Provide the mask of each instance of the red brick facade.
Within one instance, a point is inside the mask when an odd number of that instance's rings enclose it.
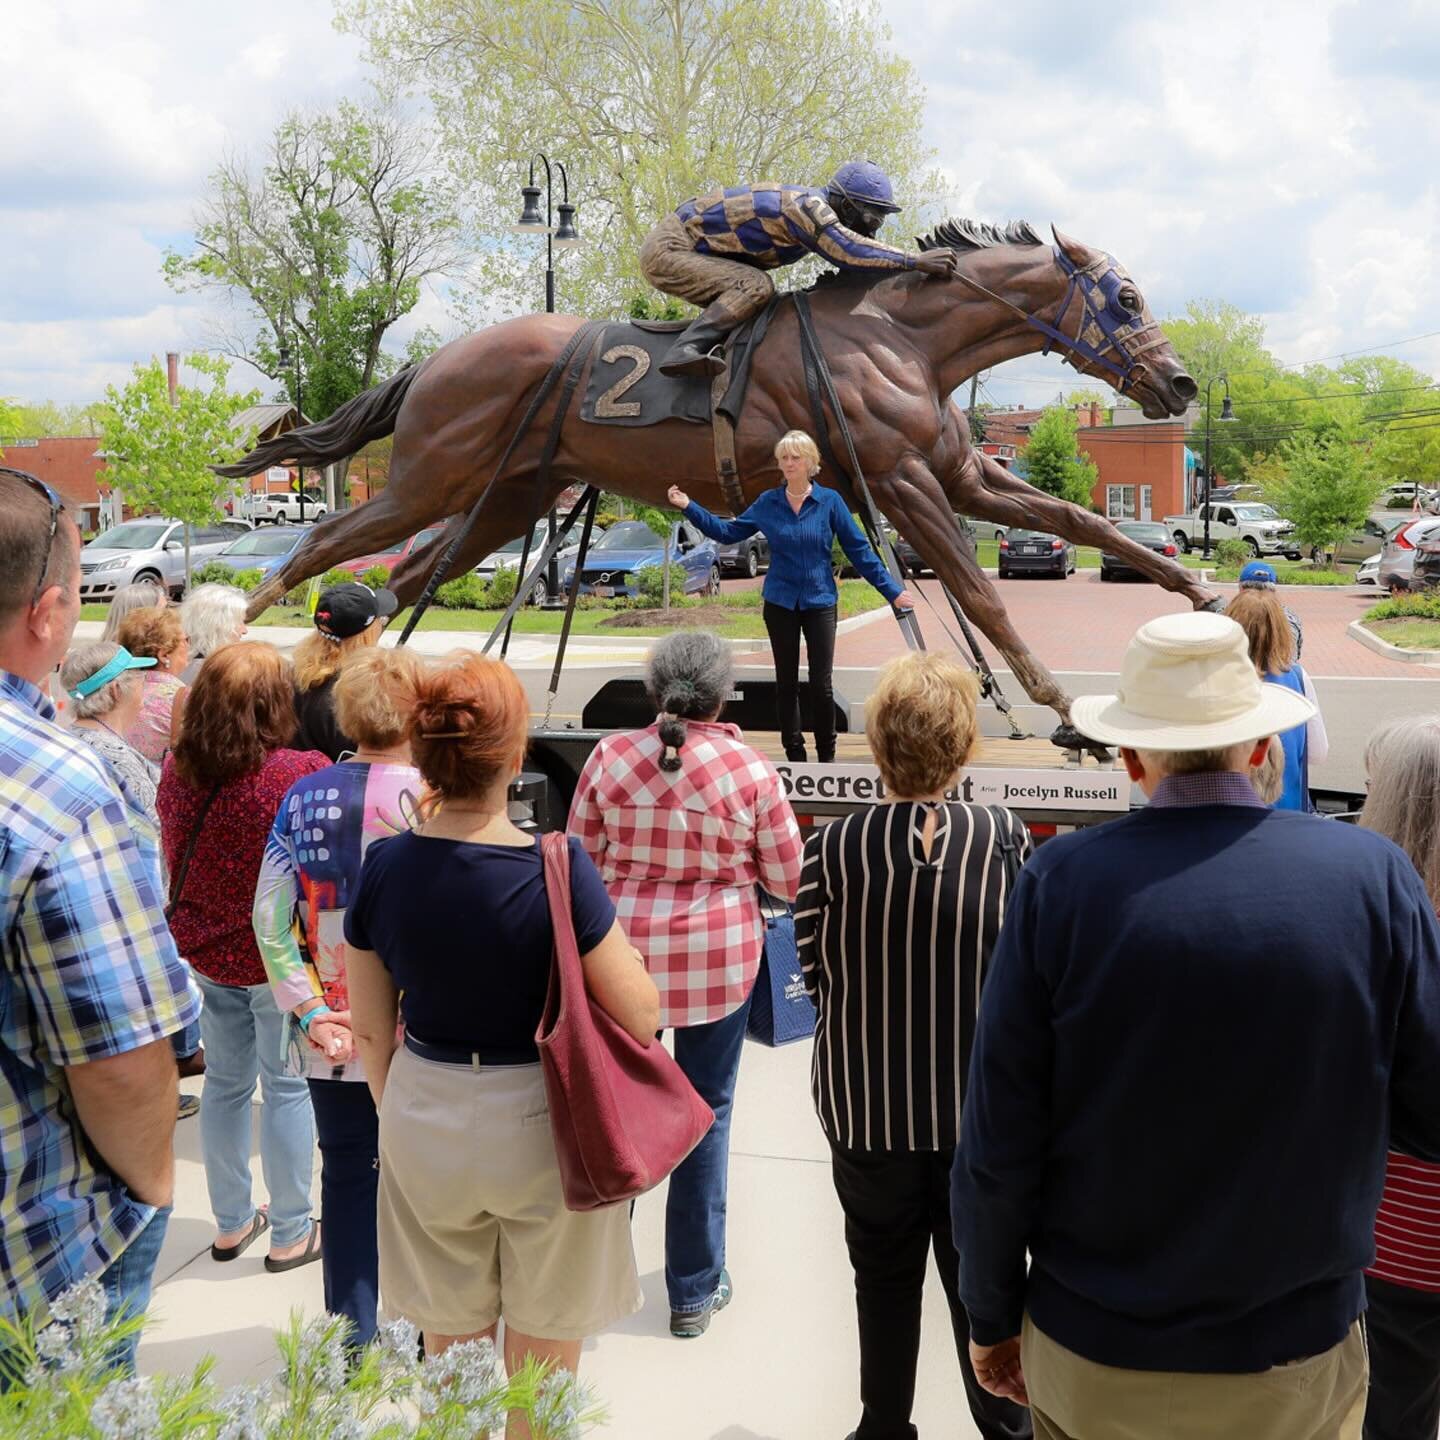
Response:
[[[105,462],[98,454],[103,442],[95,436],[84,437],[54,437],[35,440],[25,439],[7,442],[0,453],[0,463],[32,473],[49,484],[60,494],[76,517],[83,532],[99,529],[101,500],[110,493],[104,477]]]

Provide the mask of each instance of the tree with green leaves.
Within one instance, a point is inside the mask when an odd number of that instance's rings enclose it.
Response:
[[[3,443],[7,439],[29,438],[22,427],[23,423],[21,409],[17,403],[0,395],[0,457],[3,457]]]
[[[1093,461],[1080,453],[1076,441],[1078,424],[1076,415],[1068,408],[1057,406],[1046,409],[1032,428],[1024,451],[1025,477],[1037,489],[1085,508],[1090,508],[1093,489],[1098,479],[1098,471]]]
[[[165,364],[156,359],[134,366],[131,381],[121,389],[110,385],[100,417],[108,480],[137,512],[153,512],[186,523],[185,552],[187,583],[190,572],[189,527],[210,524],[220,516],[222,500],[232,493],[234,482],[216,475],[210,466],[233,462],[244,453],[253,437],[234,431],[234,416],[259,400],[259,392],[233,393],[227,389],[228,363],[219,358],[197,353],[185,362],[203,383],[179,386],[172,405]]]
[[[36,438],[90,436],[98,434],[98,403],[61,405],[49,400],[37,402],[12,401],[10,417],[4,417],[0,411],[0,435],[12,438]]]
[[[423,84],[434,107],[448,164],[462,179],[482,234],[502,235],[515,220],[532,152],[540,151],[565,163],[584,244],[559,256],[565,310],[621,316],[648,289],[638,269],[637,249],[649,229],[683,200],[717,186],[765,180],[820,184],[845,160],[865,157],[884,167],[912,206],[939,192],[921,136],[923,93],[912,64],[896,54],[878,0],[464,0],[340,0],[340,24],[367,39],[371,57],[400,82]],[[514,313],[537,309],[543,247],[526,239],[476,257],[484,305]]]
[[[1372,447],[1373,435],[1354,415],[1335,420],[1322,435],[1308,428],[1287,437],[1267,464],[1256,469],[1266,479],[1265,494],[1294,524],[1300,545],[1331,556],[1338,541],[1363,523],[1387,477],[1378,472]]]
[[[220,336],[219,348],[274,378],[293,402],[295,360],[282,368],[278,344],[285,339],[300,368],[304,412],[319,420],[393,371],[396,362],[382,350],[386,334],[418,304],[426,280],[461,268],[466,250],[453,188],[423,131],[384,100],[363,107],[347,101],[325,114],[292,113],[278,126],[259,164],[240,156],[227,157],[210,178],[208,192],[193,218],[194,246],[187,254],[168,252],[163,272],[174,289],[210,291],[225,298],[239,322]],[[432,330],[417,337],[416,356],[439,341]]]

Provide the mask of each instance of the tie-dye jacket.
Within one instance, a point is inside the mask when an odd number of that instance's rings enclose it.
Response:
[[[332,1010],[348,1010],[343,930],[344,913],[369,843],[415,827],[423,783],[418,771],[406,765],[356,762],[351,759],[307,776],[292,786],[283,799],[266,846],[253,909],[253,925],[260,953],[280,1010],[287,1012],[310,997],[323,997]],[[287,1029],[286,1072],[318,1079],[364,1080],[358,1058],[337,1067],[309,1044],[292,1013]]]

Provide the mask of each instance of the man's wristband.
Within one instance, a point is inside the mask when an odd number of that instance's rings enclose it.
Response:
[[[325,1017],[334,1013],[328,1005],[322,1003],[308,1011],[300,1017],[298,1022],[303,1033],[308,1037],[311,1025],[316,1019]]]

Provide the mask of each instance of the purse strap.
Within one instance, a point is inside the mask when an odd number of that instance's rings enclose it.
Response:
[[[165,920],[169,921],[178,905],[204,822],[221,786],[217,783],[206,795],[197,814],[194,824],[181,857],[171,876],[169,901],[164,910]]]
[[[542,873],[554,934],[554,965],[551,983],[583,984],[578,943],[574,926],[570,872],[570,853],[567,835],[563,830],[545,833],[541,838]]]
[[[1009,825],[1008,813],[996,806],[989,806],[996,832],[995,846],[1000,854],[1006,878],[1007,896],[1012,893],[1022,866],[1019,846]]]

